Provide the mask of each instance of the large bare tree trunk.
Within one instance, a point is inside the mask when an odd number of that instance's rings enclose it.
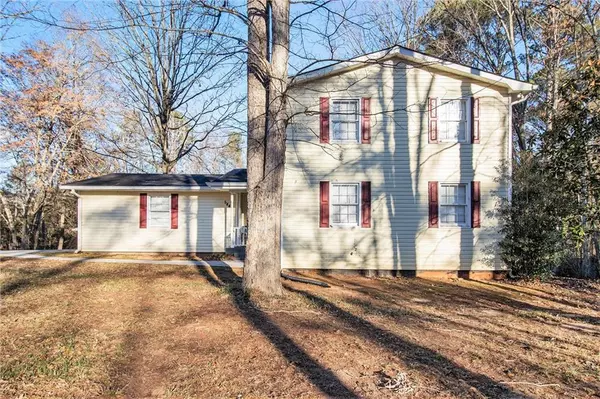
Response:
[[[59,223],[59,238],[57,248],[58,250],[62,250],[64,245],[64,239],[65,227],[64,229],[65,223],[65,210],[64,205],[61,210],[60,218]]]
[[[24,250],[26,249],[30,249],[29,246],[29,235],[27,227],[28,225],[28,221],[27,217],[24,217],[23,220],[21,228],[21,242],[20,249]]]
[[[11,205],[7,199],[0,192],[0,200],[5,215],[10,236],[10,241],[8,244],[8,249],[14,250],[19,249],[18,236],[15,217],[16,211],[13,213],[11,210]]]
[[[287,117],[286,107],[287,74],[289,34],[289,0],[274,0],[270,2],[270,13],[265,0],[249,0],[248,5],[249,26],[248,31],[248,204],[249,231],[244,272],[244,288],[247,292],[258,291],[268,295],[280,295],[282,291],[280,278],[281,264],[281,222]],[[269,53],[269,40],[268,29],[269,13],[272,27],[271,55]]]
[[[32,235],[33,241],[33,245],[32,249],[37,250],[39,245],[40,228],[42,227],[43,219],[43,210],[39,210],[34,214],[33,223],[33,231]]]

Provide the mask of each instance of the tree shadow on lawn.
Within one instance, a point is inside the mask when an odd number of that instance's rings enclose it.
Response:
[[[484,375],[467,370],[439,353],[430,349],[408,341],[365,320],[339,307],[315,293],[297,289],[286,283],[285,287],[288,291],[304,297],[324,310],[331,316],[340,321],[351,330],[391,353],[412,367],[435,377],[444,388],[460,397],[485,395],[492,397],[528,398],[528,396],[514,391]],[[233,302],[242,315],[270,341],[288,361],[292,362],[300,372],[306,375],[311,382],[326,395],[337,397],[359,397],[330,371],[310,356],[291,339],[263,312],[254,305],[244,294],[241,287],[241,278],[229,268],[211,268],[197,267],[198,272],[210,283],[217,287],[231,286]],[[477,390],[480,394],[473,393],[473,389]]]
[[[427,299],[441,307],[450,306],[454,307],[463,306],[471,308],[475,306],[487,308],[491,310],[497,310],[508,307],[517,310],[539,312],[600,326],[600,318],[594,316],[577,313],[578,307],[573,304],[569,305],[562,305],[574,307],[573,312],[534,304],[513,298],[509,293],[489,288],[491,286],[498,287],[497,285],[473,280],[468,281],[472,284],[478,286],[466,287],[438,280],[427,280],[419,278],[412,279],[409,284],[400,285],[392,283],[386,285],[387,291],[379,288],[362,284],[355,281],[348,282],[333,276],[319,276],[325,281],[335,285],[346,286],[350,289],[366,294],[393,298],[396,292],[401,298],[410,295],[417,297],[422,297],[424,291],[429,295]]]
[[[12,278],[0,288],[0,296],[4,295],[8,296],[27,289],[36,288],[78,280],[88,280],[91,282],[99,282],[117,281],[127,278],[142,278],[147,279],[150,275],[153,279],[181,274],[181,270],[177,270],[169,269],[156,272],[151,269],[145,270],[140,270],[140,266],[144,266],[144,263],[136,264],[131,264],[131,270],[124,271],[120,270],[100,272],[96,271],[87,272],[78,267],[88,264],[85,260],[77,260],[58,267],[43,269],[36,267],[16,268],[11,270],[24,277],[18,278]],[[186,275],[180,276],[186,279]],[[46,260],[41,260],[41,262],[46,262]],[[69,273],[75,271],[75,273]]]
[[[64,265],[43,270],[36,268],[22,268],[16,269],[18,274],[26,276],[9,281],[0,288],[0,296],[12,295],[17,292],[34,286],[45,285],[47,280],[67,273],[73,270],[82,263],[82,259],[77,261],[69,262]],[[41,260],[42,263],[45,260]]]
[[[231,288],[231,298],[238,311],[277,348],[284,357],[309,379],[312,384],[329,397],[357,398],[360,397],[348,387],[330,370],[322,366],[291,339],[262,311],[254,305],[251,299],[244,295],[241,285],[242,280],[232,269],[225,267],[214,268],[198,266],[197,270],[209,283],[220,288],[227,286]]]
[[[583,304],[560,298],[554,298],[552,293],[541,291],[526,286],[520,287],[526,290],[520,290],[506,283],[502,284],[500,283],[477,280],[472,280],[473,283],[484,285],[511,292],[520,295],[524,295],[534,297],[542,300],[561,305],[578,308]],[[581,301],[591,306],[595,310],[600,310],[599,305],[600,303],[596,300],[585,298],[581,298]],[[560,287],[563,289],[569,289],[562,286]],[[529,292],[531,291],[535,291],[537,293]]]
[[[286,289],[305,297],[345,324],[348,328],[360,334],[382,348],[393,353],[399,358],[410,366],[421,371],[426,375],[433,375],[447,391],[463,397],[475,388],[478,392],[489,397],[528,398],[524,394],[516,392],[498,383],[487,376],[467,370],[439,353],[423,346],[410,342],[363,319],[341,308],[315,293],[296,289],[286,285]]]
[[[440,326],[440,332],[455,330],[462,333],[457,337],[447,337],[448,341],[452,339],[454,344],[466,348],[478,348],[477,353],[483,353],[488,362],[493,361],[493,357],[498,354],[497,348],[503,347],[508,348],[512,345],[511,355],[519,358],[519,365],[527,364],[530,371],[535,370],[539,375],[548,376],[549,371],[539,365],[542,358],[547,361],[552,361],[557,354],[571,360],[576,359],[583,363],[591,360],[587,357],[580,355],[575,351],[564,350],[565,346],[576,347],[573,343],[555,336],[542,335],[530,330],[503,323],[494,319],[502,320],[502,318],[489,317],[473,315],[467,316],[470,323],[456,320],[449,317],[429,314],[426,308],[420,316],[415,313],[397,312],[396,306],[386,306],[385,300],[375,301],[353,297],[344,298],[344,302],[360,308],[365,315],[386,318],[385,323],[400,325],[405,329],[428,330],[437,330],[436,326]],[[554,341],[562,344],[553,347],[551,351],[535,342],[549,338]],[[532,348],[541,352],[533,363],[529,352]],[[585,348],[593,353],[596,348]],[[482,339],[486,343],[485,347],[481,347]],[[518,334],[526,334],[528,338],[524,338]],[[506,356],[501,355],[500,360]],[[488,350],[490,354],[486,354]]]

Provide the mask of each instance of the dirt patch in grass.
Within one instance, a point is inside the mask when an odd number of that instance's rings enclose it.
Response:
[[[0,262],[2,277],[2,313],[0,319],[0,396],[47,397],[244,397],[346,397],[537,398],[594,397],[600,390],[600,284],[587,282],[578,288],[564,281],[518,283],[368,278],[301,273],[331,283],[330,289],[286,281],[283,299],[246,298],[240,290],[241,270],[167,265],[81,263],[60,261],[12,259]]]

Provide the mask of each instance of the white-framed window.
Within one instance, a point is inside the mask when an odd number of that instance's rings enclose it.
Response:
[[[451,226],[468,227],[470,222],[469,217],[470,213],[469,208],[469,185],[461,183],[441,183],[439,188],[440,192],[439,204],[440,208],[440,218],[441,226]]]
[[[331,224],[334,226],[359,226],[360,199],[360,185],[357,183],[331,183]]]
[[[442,99],[438,108],[438,139],[443,142],[467,142],[469,126],[469,115],[470,111],[468,107],[468,103],[467,99]]]
[[[149,203],[148,212],[149,226],[155,228],[170,228],[171,222],[170,195],[166,194],[158,195],[149,194]]]
[[[332,132],[332,141],[337,142],[359,142],[360,134],[360,103],[359,99],[332,99],[331,102],[330,121]]]

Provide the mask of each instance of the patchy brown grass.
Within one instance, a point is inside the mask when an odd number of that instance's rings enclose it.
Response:
[[[165,265],[80,263],[65,261],[11,259],[2,262],[2,313],[0,319],[0,397],[156,397],[179,398],[204,397],[372,397],[505,398],[520,397],[535,398],[595,397],[600,390],[600,284],[573,280],[558,280],[546,283],[513,283],[403,279],[372,279],[342,276],[326,277],[305,273],[331,283],[332,289],[287,282],[285,298],[274,300],[245,297],[240,290],[240,270]],[[399,392],[379,386],[384,379],[402,382]]]

